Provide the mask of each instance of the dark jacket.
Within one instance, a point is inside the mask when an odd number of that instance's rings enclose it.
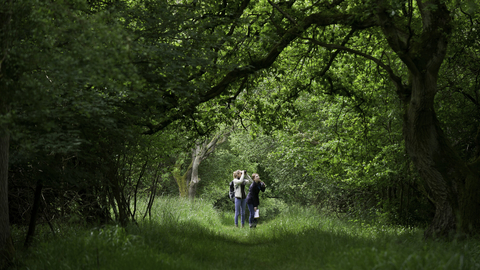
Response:
[[[258,183],[254,181],[250,186],[248,196],[247,194],[247,199],[246,203],[249,204],[253,204],[254,207],[258,207],[259,203],[259,193],[260,191],[264,192],[265,190],[265,184],[262,182]]]

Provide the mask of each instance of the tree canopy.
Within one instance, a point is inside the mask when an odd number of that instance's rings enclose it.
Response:
[[[191,151],[198,139],[206,140],[221,128],[232,127],[248,130],[248,135],[232,135],[218,156],[230,157],[224,150],[234,151],[245,158],[244,166],[252,166],[267,174],[278,189],[269,196],[306,203],[361,201],[363,206],[372,208],[372,196],[386,208],[410,214],[413,199],[434,206],[431,223],[424,234],[428,237],[457,231],[475,235],[480,225],[478,203],[480,150],[479,131],[479,5],[476,1],[414,0],[250,1],[246,0],[164,1],[143,0],[97,1],[19,1],[3,0],[0,9],[0,77],[1,97],[0,108],[1,196],[0,208],[2,217],[8,216],[7,189],[18,211],[30,199],[20,186],[51,187],[47,203],[64,213],[75,210],[73,202],[81,202],[83,215],[107,219],[111,208],[119,222],[127,222],[135,216],[130,204],[140,188],[153,196],[159,189],[172,190],[171,168],[178,162],[179,153]],[[9,238],[8,219],[2,219],[0,249],[5,250]],[[349,190],[348,195],[326,197],[337,190]],[[256,138],[252,142],[241,136]],[[247,154],[251,146],[257,150]]]

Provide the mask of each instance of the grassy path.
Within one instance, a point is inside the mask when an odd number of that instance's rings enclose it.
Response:
[[[272,220],[263,222],[255,229],[242,229],[233,227],[233,214],[217,213],[208,205],[201,202],[192,203],[175,199],[166,199],[159,202],[153,220],[126,229],[116,226],[88,229],[76,229],[69,227],[53,238],[47,231],[36,243],[29,254],[21,254],[16,269],[197,269],[396,269],[480,269],[480,240],[469,240],[449,242],[437,241],[423,241],[420,231],[384,226],[361,226],[353,224],[346,224],[336,219],[325,217],[313,209],[303,209],[293,212],[286,211]]]

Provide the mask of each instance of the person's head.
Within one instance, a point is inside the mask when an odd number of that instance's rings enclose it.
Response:
[[[242,171],[241,170],[237,170],[233,172],[233,177],[237,179],[240,179],[242,174]]]
[[[255,173],[253,174],[252,175],[252,180],[254,180],[256,182],[260,182],[260,179],[259,174]]]

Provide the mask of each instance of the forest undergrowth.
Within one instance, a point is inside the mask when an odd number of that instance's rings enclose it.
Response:
[[[212,208],[210,204],[199,200],[193,202],[176,198],[162,198],[157,200],[151,219],[140,221],[125,228],[115,225],[110,225],[92,228],[77,224],[58,226],[54,235],[48,227],[39,226],[34,245],[27,251],[22,251],[24,231],[20,228],[14,228],[15,238],[18,248],[16,261],[12,269],[159,269],[424,269],[480,269],[480,241],[476,239],[467,239],[450,241],[438,240],[423,240],[423,230],[376,224],[354,223],[331,217],[312,207],[308,208],[290,206],[277,215],[266,220],[261,220],[256,229],[243,228],[235,228],[233,224],[233,212],[220,212]]]

